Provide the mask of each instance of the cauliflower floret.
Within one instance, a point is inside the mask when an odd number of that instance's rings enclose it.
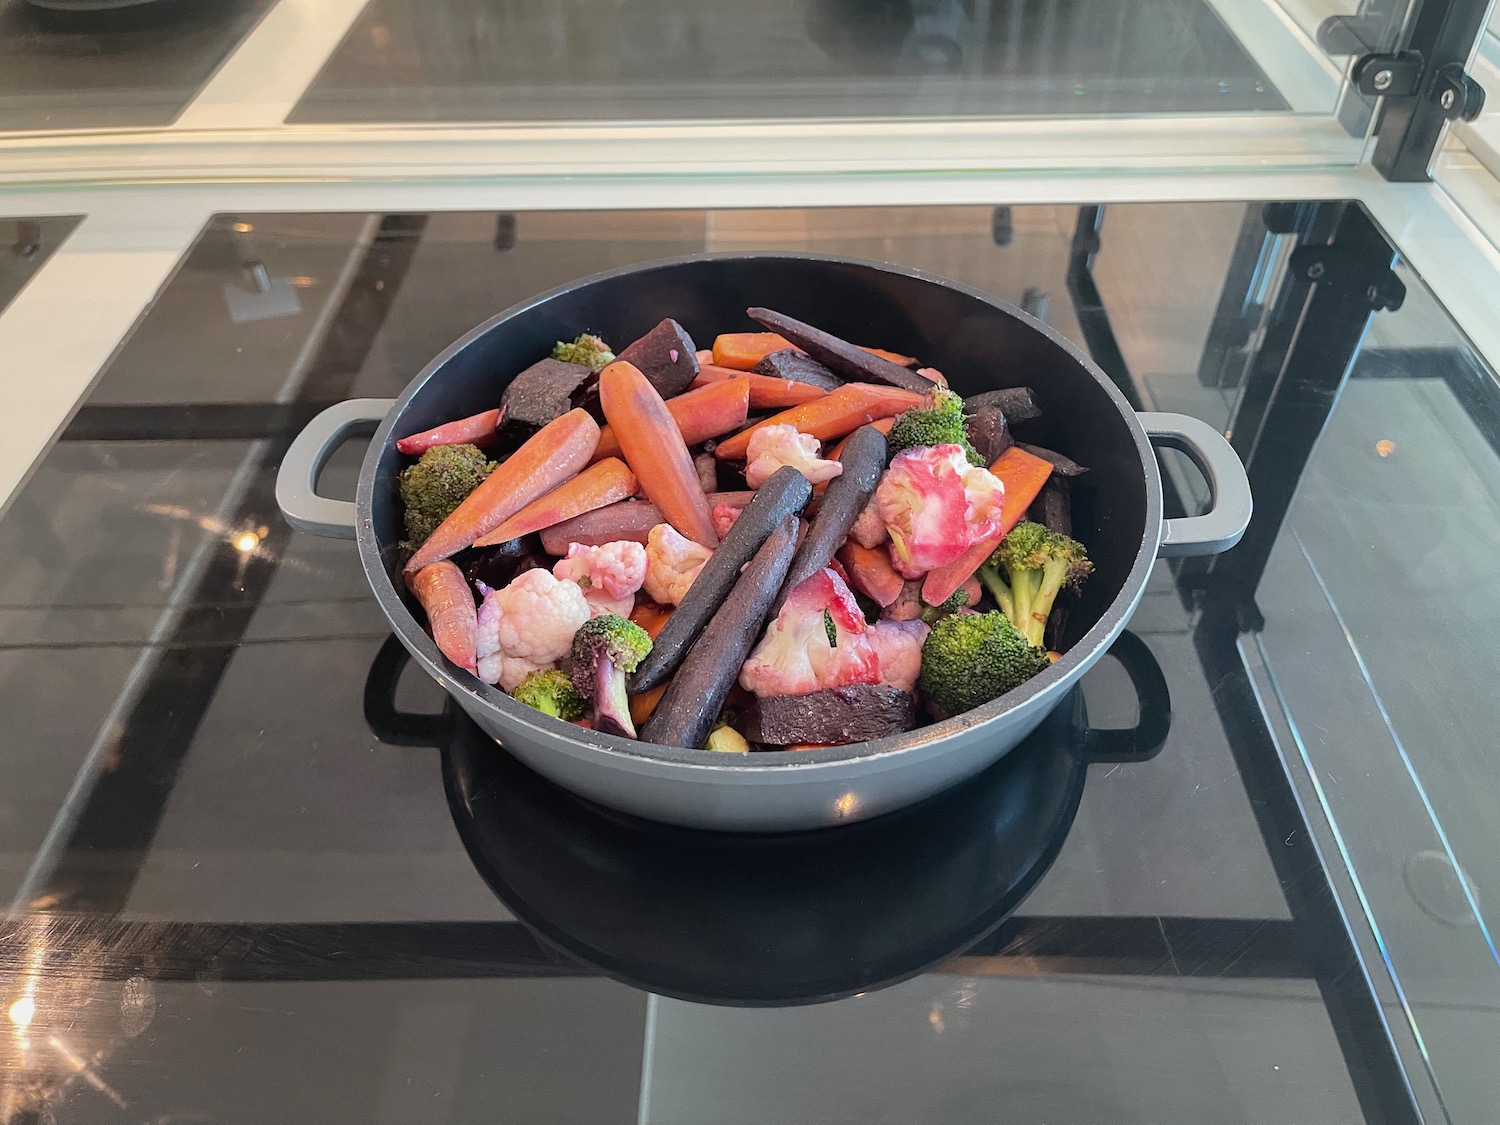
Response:
[[[878,654],[881,684],[898,688],[908,692],[914,691],[920,670],[922,645],[930,631],[929,625],[919,619],[902,621],[894,620],[882,620],[869,627],[866,636]]]
[[[969,465],[962,446],[945,444],[911,449],[898,454],[876,488],[875,503],[893,544],[892,557],[903,577],[913,577],[953,561],[972,544],[999,531],[1005,486],[986,469]]]
[[[747,449],[746,482],[756,490],[779,469],[790,466],[798,470],[813,484],[825,483],[841,474],[843,465],[838,461],[821,459],[818,455],[821,447],[817,437],[802,434],[791,424],[777,424],[761,427],[751,435]]]
[[[805,694],[827,688],[880,681],[879,656],[866,635],[867,625],[851,591],[833,570],[826,567],[794,587],[760,643],[740,669],[739,683],[758,697]]]
[[[570,651],[574,632],[590,618],[589,606],[578,583],[558,579],[544,569],[536,568],[524,572],[500,591],[481,587],[485,597],[478,612],[478,675],[485,683],[498,684],[507,692],[513,691],[529,673],[552,666]]]
[[[728,533],[744,509],[721,501],[712,508],[711,517],[716,532],[722,540]]]
[[[660,604],[678,605],[701,569],[712,553],[710,549],[684,537],[668,524],[663,523],[653,527],[649,533],[646,554],[647,563],[643,586],[648,596]]]
[[[588,546],[577,543],[570,544],[567,556],[555,564],[552,572],[555,578],[575,581],[580,587],[594,617],[612,613],[627,618],[634,606],[634,595],[641,587],[647,568],[647,552],[641,544],[631,541],[618,541],[596,546]]]
[[[873,549],[886,542],[888,538],[884,521],[872,495],[870,500],[862,510],[851,527],[849,537],[862,546],[868,549]]]

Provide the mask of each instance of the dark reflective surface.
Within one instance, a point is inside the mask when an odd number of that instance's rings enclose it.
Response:
[[[0,130],[63,129],[166,125],[173,121],[201,86],[268,9],[274,0],[164,0],[112,10],[48,11],[21,0],[0,0]]]
[[[294,121],[387,121],[728,118],[921,115],[1048,115],[1285,110],[1288,106],[1210,7],[1199,0],[978,0],[759,0],[735,4],[633,0],[610,4],[379,0],[368,7],[290,118]]]
[[[223,217],[207,231],[0,523],[0,882],[16,908],[0,942],[0,1121],[392,1122],[498,1120],[661,1123],[1079,1121],[1275,1123],[1415,1121],[1407,1081],[1432,1118],[1430,1069],[1454,1120],[1486,1123],[1494,962],[1484,936],[1497,828],[1485,812],[1490,694],[1439,680],[1494,664],[1484,628],[1493,601],[1481,579],[1455,609],[1451,567],[1487,575],[1493,478],[1494,379],[1358,211],[1335,204],[1268,214],[1257,204],[1118,206],[1097,217],[1102,244],[1084,284],[1076,208]],[[494,833],[481,859],[517,914],[487,886],[455,826],[438,752],[380,742],[365,721],[365,683],[389,636],[348,544],[295,535],[277,519],[270,489],[281,450],[322,402],[392,393],[462,331],[526,295],[609,265],[695,251],[769,246],[891,258],[1045,309],[1058,331],[1092,346],[1129,395],[1232,427],[1257,481],[1257,525],[1221,565],[1160,565],[1129,628],[1160,665],[1171,696],[1172,728],[1156,757],[1083,766],[1082,795],[1064,757],[1036,758],[1067,785],[992,790],[993,806],[953,794],[953,812],[911,846],[805,872],[815,847],[779,863],[817,924],[780,999],[867,990],[826,1004],[745,1009],[650,996],[600,971],[680,994],[770,998],[778,958],[758,936],[796,933],[797,912],[777,912],[777,864],[757,874],[760,899],[738,892],[726,851],[578,814],[478,743],[448,773]],[[1082,681],[1091,726],[1143,726],[1130,677],[1108,660]],[[1447,641],[1400,675],[1384,659],[1408,613],[1438,612]],[[1415,557],[1387,534],[1416,511],[1434,517],[1439,553]],[[1024,837],[968,830],[996,807],[1038,816],[1054,829]],[[441,712],[436,686],[408,674],[391,706],[406,715]],[[325,471],[325,490],[348,495],[362,450],[345,448]],[[741,973],[734,990],[682,979],[696,966]],[[1176,505],[1192,507],[1196,482],[1168,459]],[[1015,904],[1059,828],[1072,820],[1045,875]],[[1318,330],[1284,335],[1283,308],[1308,309]],[[1369,289],[1403,294],[1400,311],[1370,311]],[[714,913],[673,915],[700,898]],[[651,864],[625,863],[634,840]]]

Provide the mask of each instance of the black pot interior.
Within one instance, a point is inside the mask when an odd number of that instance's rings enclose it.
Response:
[[[548,354],[554,342],[591,330],[621,349],[669,315],[679,321],[703,348],[719,333],[759,329],[744,313],[753,304],[773,308],[855,342],[909,354],[942,371],[960,394],[1024,385],[1035,389],[1045,416],[1017,436],[1065,453],[1091,470],[1073,484],[1075,535],[1084,542],[1097,568],[1069,615],[1065,644],[1072,644],[1099,620],[1123,588],[1140,549],[1148,518],[1145,470],[1133,435],[1102,380],[1061,338],[1010,306],[938,279],[888,271],[870,264],[800,256],[724,255],[655,264],[584,281],[507,314],[473,333],[413,388],[390,433],[394,439],[494,407],[512,375]],[[370,511],[387,572],[404,596],[397,546],[402,534],[395,475],[408,462],[388,443],[378,454]]]

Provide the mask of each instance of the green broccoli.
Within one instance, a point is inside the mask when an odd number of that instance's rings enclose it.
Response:
[[[962,447],[970,464],[983,467],[986,463],[971,443],[968,432],[963,398],[948,390],[936,387],[930,396],[930,404],[911,408],[898,416],[887,436],[887,452],[890,459],[910,448],[947,444],[956,444]]]
[[[1023,520],[1009,533],[979,572],[979,576],[1006,615],[1032,645],[1042,645],[1047,620],[1057,596],[1064,587],[1077,586],[1093,569],[1082,545],[1073,539],[1050,530],[1038,523]]]
[[[932,606],[924,604],[921,611],[921,619],[929,625],[933,625],[940,619],[950,615],[968,606],[968,593],[961,587],[939,606]]]
[[[570,722],[582,717],[586,709],[585,701],[566,674],[556,669],[544,669],[529,673],[511,694],[517,700],[544,713]]]
[[[950,717],[982,705],[1010,691],[1047,667],[1051,661],[1045,650],[1028,644],[1003,612],[953,614],[939,620],[923,644],[918,686],[933,711],[941,717]]]
[[[402,547],[414,551],[489,474],[495,465],[473,444],[434,446],[424,452],[418,461],[401,472],[398,478],[399,493],[404,506],[406,541]]]
[[[597,373],[616,359],[615,355],[604,341],[598,336],[584,333],[571,342],[558,341],[552,350],[551,358],[585,366]]]
[[[626,674],[633,671],[652,648],[651,636],[642,627],[616,614],[605,614],[588,620],[575,632],[572,649],[572,683],[590,705],[593,729],[635,738],[636,733],[630,714],[626,686]]]

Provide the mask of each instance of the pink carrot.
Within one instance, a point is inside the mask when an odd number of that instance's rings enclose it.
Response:
[[[469,417],[444,423],[437,427],[399,439],[395,443],[397,450],[404,454],[419,455],[432,447],[460,444],[486,445],[497,437],[503,418],[503,409],[492,409]]]
[[[477,670],[477,612],[473,597],[459,567],[453,562],[444,560],[424,567],[411,577],[410,586],[427,615],[432,634],[439,649],[452,663],[471,672]]]

